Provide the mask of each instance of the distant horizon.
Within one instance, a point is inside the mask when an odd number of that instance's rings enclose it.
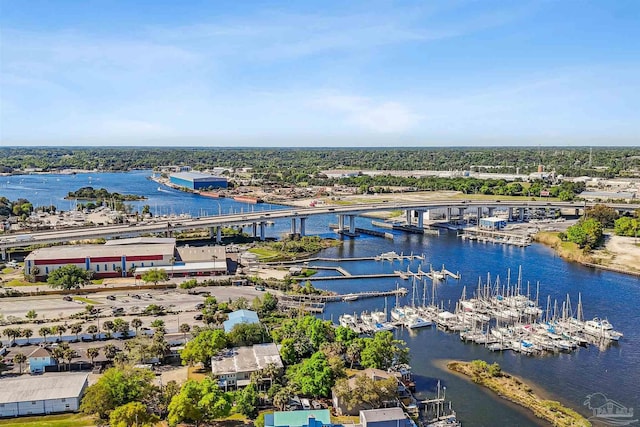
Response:
[[[164,0],[131,4],[122,0],[73,1],[32,1],[0,0],[0,145],[33,146],[183,146],[213,147],[232,146],[260,147],[511,146],[640,146],[640,57],[638,53],[640,2],[623,0],[613,2],[483,1],[432,2],[336,1],[289,3],[267,1],[180,3]]]

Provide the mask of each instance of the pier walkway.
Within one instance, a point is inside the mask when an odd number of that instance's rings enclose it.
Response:
[[[313,281],[341,280],[348,279],[346,280],[359,279],[365,279],[388,278],[397,278],[399,277],[404,278],[403,275],[396,272],[393,273],[388,273],[361,275],[352,275],[350,274],[346,276],[331,276],[309,277],[292,277],[293,280],[300,281],[312,280]]]

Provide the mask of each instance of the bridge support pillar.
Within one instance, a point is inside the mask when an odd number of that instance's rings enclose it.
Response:
[[[215,236],[215,228],[217,227],[209,227],[209,239],[211,239],[213,240]]]
[[[452,215],[452,209],[451,207],[447,207],[446,210],[446,221],[449,222],[451,221]]]
[[[297,230],[296,229],[296,218],[294,217],[295,218],[291,218],[291,222],[290,233],[293,235],[295,235]]]
[[[479,226],[479,222],[482,217],[483,211],[483,207],[478,207],[477,210],[477,223]]]
[[[265,233],[266,223],[264,222],[260,222],[259,227],[259,231],[260,241],[265,241]]]
[[[417,226],[419,229],[423,229],[424,227],[424,211],[416,211],[417,215]]]
[[[355,235],[356,231],[355,222],[355,216],[353,215],[349,215],[349,232]]]
[[[518,214],[519,220],[520,222],[524,221],[524,208],[518,208]]]
[[[222,228],[221,226],[217,226],[216,229],[216,242],[217,244],[221,244],[222,242]]]
[[[345,224],[344,221],[345,220],[344,215],[340,214],[337,215],[338,219],[338,232],[341,233],[344,229]]]
[[[580,209],[576,208],[575,211],[575,216],[578,217],[580,216]]]
[[[495,207],[489,207],[487,208],[488,210],[488,216],[491,217],[492,217],[495,209]]]
[[[305,236],[306,228],[306,217],[301,217],[300,220],[300,236]]]
[[[405,211],[406,220],[406,224],[407,226],[411,226],[412,224],[412,217],[413,211],[409,209]]]
[[[3,261],[6,260],[7,256],[7,252],[5,248],[4,247],[1,251],[1,258]]]
[[[258,225],[259,224],[255,223],[256,222],[252,223],[252,237],[255,238],[257,237],[258,231],[257,229]]]
[[[458,210],[458,215],[460,220],[463,222],[466,209],[465,207],[459,207]]]
[[[513,221],[513,209],[514,208],[510,207],[508,209],[508,220],[509,222]]]

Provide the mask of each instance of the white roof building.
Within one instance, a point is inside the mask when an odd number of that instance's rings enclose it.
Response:
[[[10,417],[68,412],[77,412],[80,405],[80,400],[88,384],[88,373],[66,373],[64,374],[48,374],[36,376],[22,376],[11,378],[4,378],[0,390],[0,417]]]

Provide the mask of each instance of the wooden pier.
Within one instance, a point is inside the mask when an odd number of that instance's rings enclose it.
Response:
[[[292,277],[293,280],[300,281],[312,280],[313,281],[341,280],[362,279],[391,278],[395,278],[402,277],[401,274],[395,273],[380,273],[382,274],[358,275],[352,275],[350,274],[346,276],[330,276],[308,277],[300,277],[298,276]]]

